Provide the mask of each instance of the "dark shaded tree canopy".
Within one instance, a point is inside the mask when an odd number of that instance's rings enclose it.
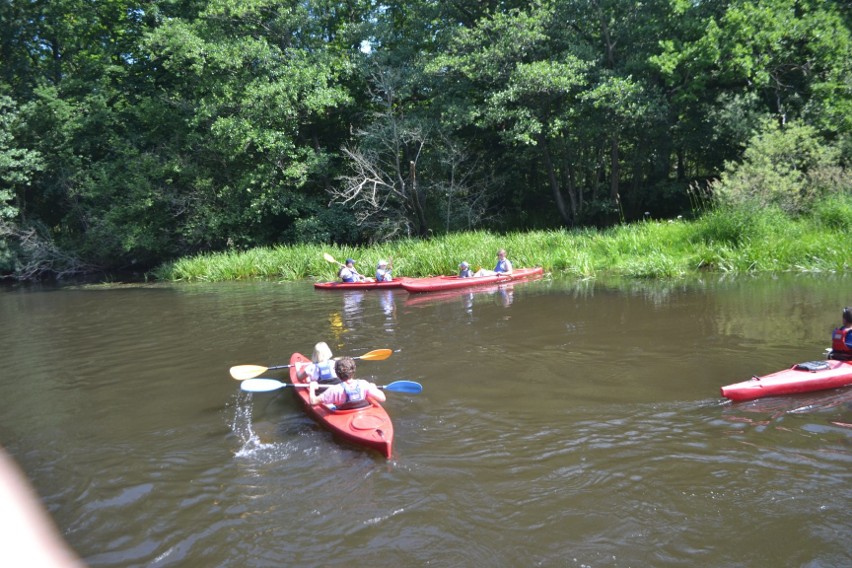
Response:
[[[609,225],[641,217],[648,210],[655,218],[690,213],[689,188],[732,173],[756,134],[794,124],[832,158],[819,168],[847,168],[852,152],[852,11],[841,3],[812,0],[649,0],[601,0],[506,2],[416,0],[387,4],[370,1],[190,0],[151,1],[9,0],[0,3],[0,274],[72,272],[76,270],[143,270],[178,256],[207,251],[296,242],[356,243],[487,227],[505,230]],[[53,256],[53,263],[35,264],[34,249]],[[752,154],[748,168],[761,167]]]

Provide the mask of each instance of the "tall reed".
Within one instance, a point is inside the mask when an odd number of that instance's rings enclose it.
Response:
[[[848,248],[848,235],[852,226],[852,196],[838,195],[817,205],[809,217],[792,218],[773,208],[709,209],[696,220],[643,221],[606,230],[552,230],[502,234],[485,231],[457,233],[426,240],[404,240],[362,247],[311,245],[287,245],[206,254],[181,259],[158,268],[152,275],[156,278],[175,281],[210,281],[251,279],[302,280],[335,280],[339,266],[324,259],[325,252],[341,263],[348,257],[356,259],[356,268],[364,274],[372,274],[378,260],[391,260],[396,275],[416,277],[457,273],[459,262],[466,261],[474,268],[494,268],[497,249],[505,248],[515,267],[542,266],[546,272],[577,279],[590,279],[604,274],[634,278],[675,278],[700,271],[714,271],[735,273],[773,271],[847,271],[852,269],[852,256]]]

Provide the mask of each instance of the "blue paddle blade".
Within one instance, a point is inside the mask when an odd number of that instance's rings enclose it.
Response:
[[[423,388],[421,384],[413,381],[404,380],[400,380],[381,387],[382,389],[391,391],[415,394],[422,392]]]
[[[257,378],[255,379],[250,379],[242,381],[240,385],[242,390],[248,392],[270,392],[288,386],[287,384],[277,380],[264,378]]]

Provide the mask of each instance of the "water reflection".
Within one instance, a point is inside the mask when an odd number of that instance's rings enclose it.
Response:
[[[494,303],[506,308],[512,305],[514,298],[515,283],[485,287],[465,288],[453,290],[415,294],[409,295],[405,301],[405,307],[424,307],[439,304],[459,304],[465,312],[472,313],[475,303]]]
[[[395,295],[392,290],[383,290],[378,292],[379,294],[380,302],[382,310],[388,320],[393,320],[396,316],[396,310]]]
[[[825,422],[837,425],[842,416],[852,410],[852,388],[843,388],[796,395],[769,397],[740,402],[733,402],[725,404],[722,415],[723,418],[732,422],[762,426],[773,424],[780,425],[786,415],[799,415],[810,414],[824,418]]]
[[[343,310],[345,325],[352,329],[362,321],[363,311],[363,302],[366,292],[358,290],[347,290],[343,292]]]

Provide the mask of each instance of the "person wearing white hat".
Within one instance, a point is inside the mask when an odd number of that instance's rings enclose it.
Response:
[[[385,260],[380,260],[377,265],[375,277],[375,282],[389,282],[393,280],[392,271],[392,265]]]
[[[458,277],[463,278],[472,277],[473,273],[470,269],[470,264],[466,261],[464,261],[459,264],[459,270]]]

